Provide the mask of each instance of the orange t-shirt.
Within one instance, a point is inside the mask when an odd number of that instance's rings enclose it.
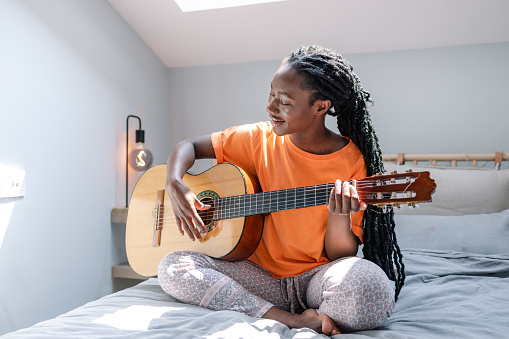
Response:
[[[228,162],[236,165],[257,178],[263,191],[271,191],[299,187],[332,183],[336,180],[363,179],[366,175],[366,169],[362,153],[351,140],[344,148],[331,154],[319,155],[308,153],[295,146],[287,135],[279,136],[274,133],[269,122],[232,127],[222,132],[212,133],[212,142],[218,163]],[[276,278],[295,276],[311,269],[329,262],[324,253],[324,242],[328,213],[326,205],[274,212],[265,217],[262,238],[255,252],[248,260],[267,270]],[[352,215],[352,231],[362,243],[363,234],[362,225],[362,211]]]

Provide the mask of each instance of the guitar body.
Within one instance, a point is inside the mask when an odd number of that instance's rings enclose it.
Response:
[[[126,249],[129,262],[132,268],[139,274],[145,276],[152,276],[157,275],[159,262],[170,252],[185,250],[199,252],[217,258],[233,261],[245,260],[254,252],[260,240],[263,227],[263,215],[240,217],[216,221],[212,230],[200,241],[191,241],[187,235],[181,236],[172,209],[170,199],[164,191],[166,179],[166,165],[157,165],[146,171],[139,180],[134,189],[129,207],[126,228]],[[203,194],[224,197],[249,194],[259,191],[256,181],[252,180],[245,172],[236,166],[229,164],[220,164],[198,175],[186,174],[183,179],[184,183],[200,198]],[[157,215],[156,210],[158,199],[158,191],[163,201]],[[155,226],[159,226],[157,231]]]
[[[207,236],[203,236],[201,241],[191,241],[187,235],[181,235],[173,213],[171,202],[165,191],[166,173],[166,165],[157,165],[146,171],[139,180],[133,192],[129,208],[126,229],[126,250],[130,265],[139,274],[145,276],[157,275],[159,262],[169,253],[183,250],[199,252],[213,257],[231,261],[245,260],[254,252],[260,240],[263,228],[263,215],[279,211],[327,204],[330,193],[336,183],[297,187],[265,192],[261,192],[258,183],[237,166],[225,162],[198,175],[186,174],[183,178],[184,182],[203,204],[211,205],[210,209],[197,212],[209,231]],[[437,185],[427,172],[402,173],[382,174],[358,180],[355,184],[361,200],[368,204],[381,207],[387,205],[398,206],[405,204],[413,206],[418,202],[431,201],[431,197]]]

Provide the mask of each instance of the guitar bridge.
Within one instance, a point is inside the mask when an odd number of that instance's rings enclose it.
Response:
[[[153,217],[153,247],[159,247],[161,244],[161,235],[163,227],[164,211],[164,196],[165,190],[157,190],[157,201],[152,213]]]
[[[158,226],[158,222],[157,222],[159,218],[160,206],[159,204],[156,204],[154,207],[152,214],[153,218],[153,229],[154,231],[157,230]]]

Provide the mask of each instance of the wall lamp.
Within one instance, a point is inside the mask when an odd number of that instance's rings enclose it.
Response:
[[[150,150],[144,146],[145,138],[145,131],[141,129],[141,120],[138,116],[132,115],[128,115],[126,121],[126,189],[126,207],[128,207],[128,163],[134,170],[139,171],[144,171],[149,168],[152,164],[153,160],[153,156]],[[134,118],[138,119],[139,127],[136,131],[135,139],[136,145],[134,149],[129,153],[129,118]]]

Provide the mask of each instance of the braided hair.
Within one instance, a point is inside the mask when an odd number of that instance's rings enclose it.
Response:
[[[305,79],[303,85],[305,89],[310,91],[310,105],[317,100],[331,100],[331,107],[327,114],[337,117],[337,126],[342,135],[348,137],[357,145],[364,157],[368,176],[374,175],[385,171],[382,160],[382,153],[369,111],[368,105],[373,103],[368,92],[363,89],[359,79],[353,71],[353,67],[339,54],[327,49],[317,46],[309,46],[293,51],[290,56],[283,60],[283,64],[290,66]],[[401,252],[397,242],[395,231],[394,212],[390,210],[385,212],[379,207],[369,205],[364,213],[363,224],[364,233],[363,250],[364,258],[373,262],[383,269],[389,278],[395,282],[395,295],[396,301],[404,283],[405,275]]]

